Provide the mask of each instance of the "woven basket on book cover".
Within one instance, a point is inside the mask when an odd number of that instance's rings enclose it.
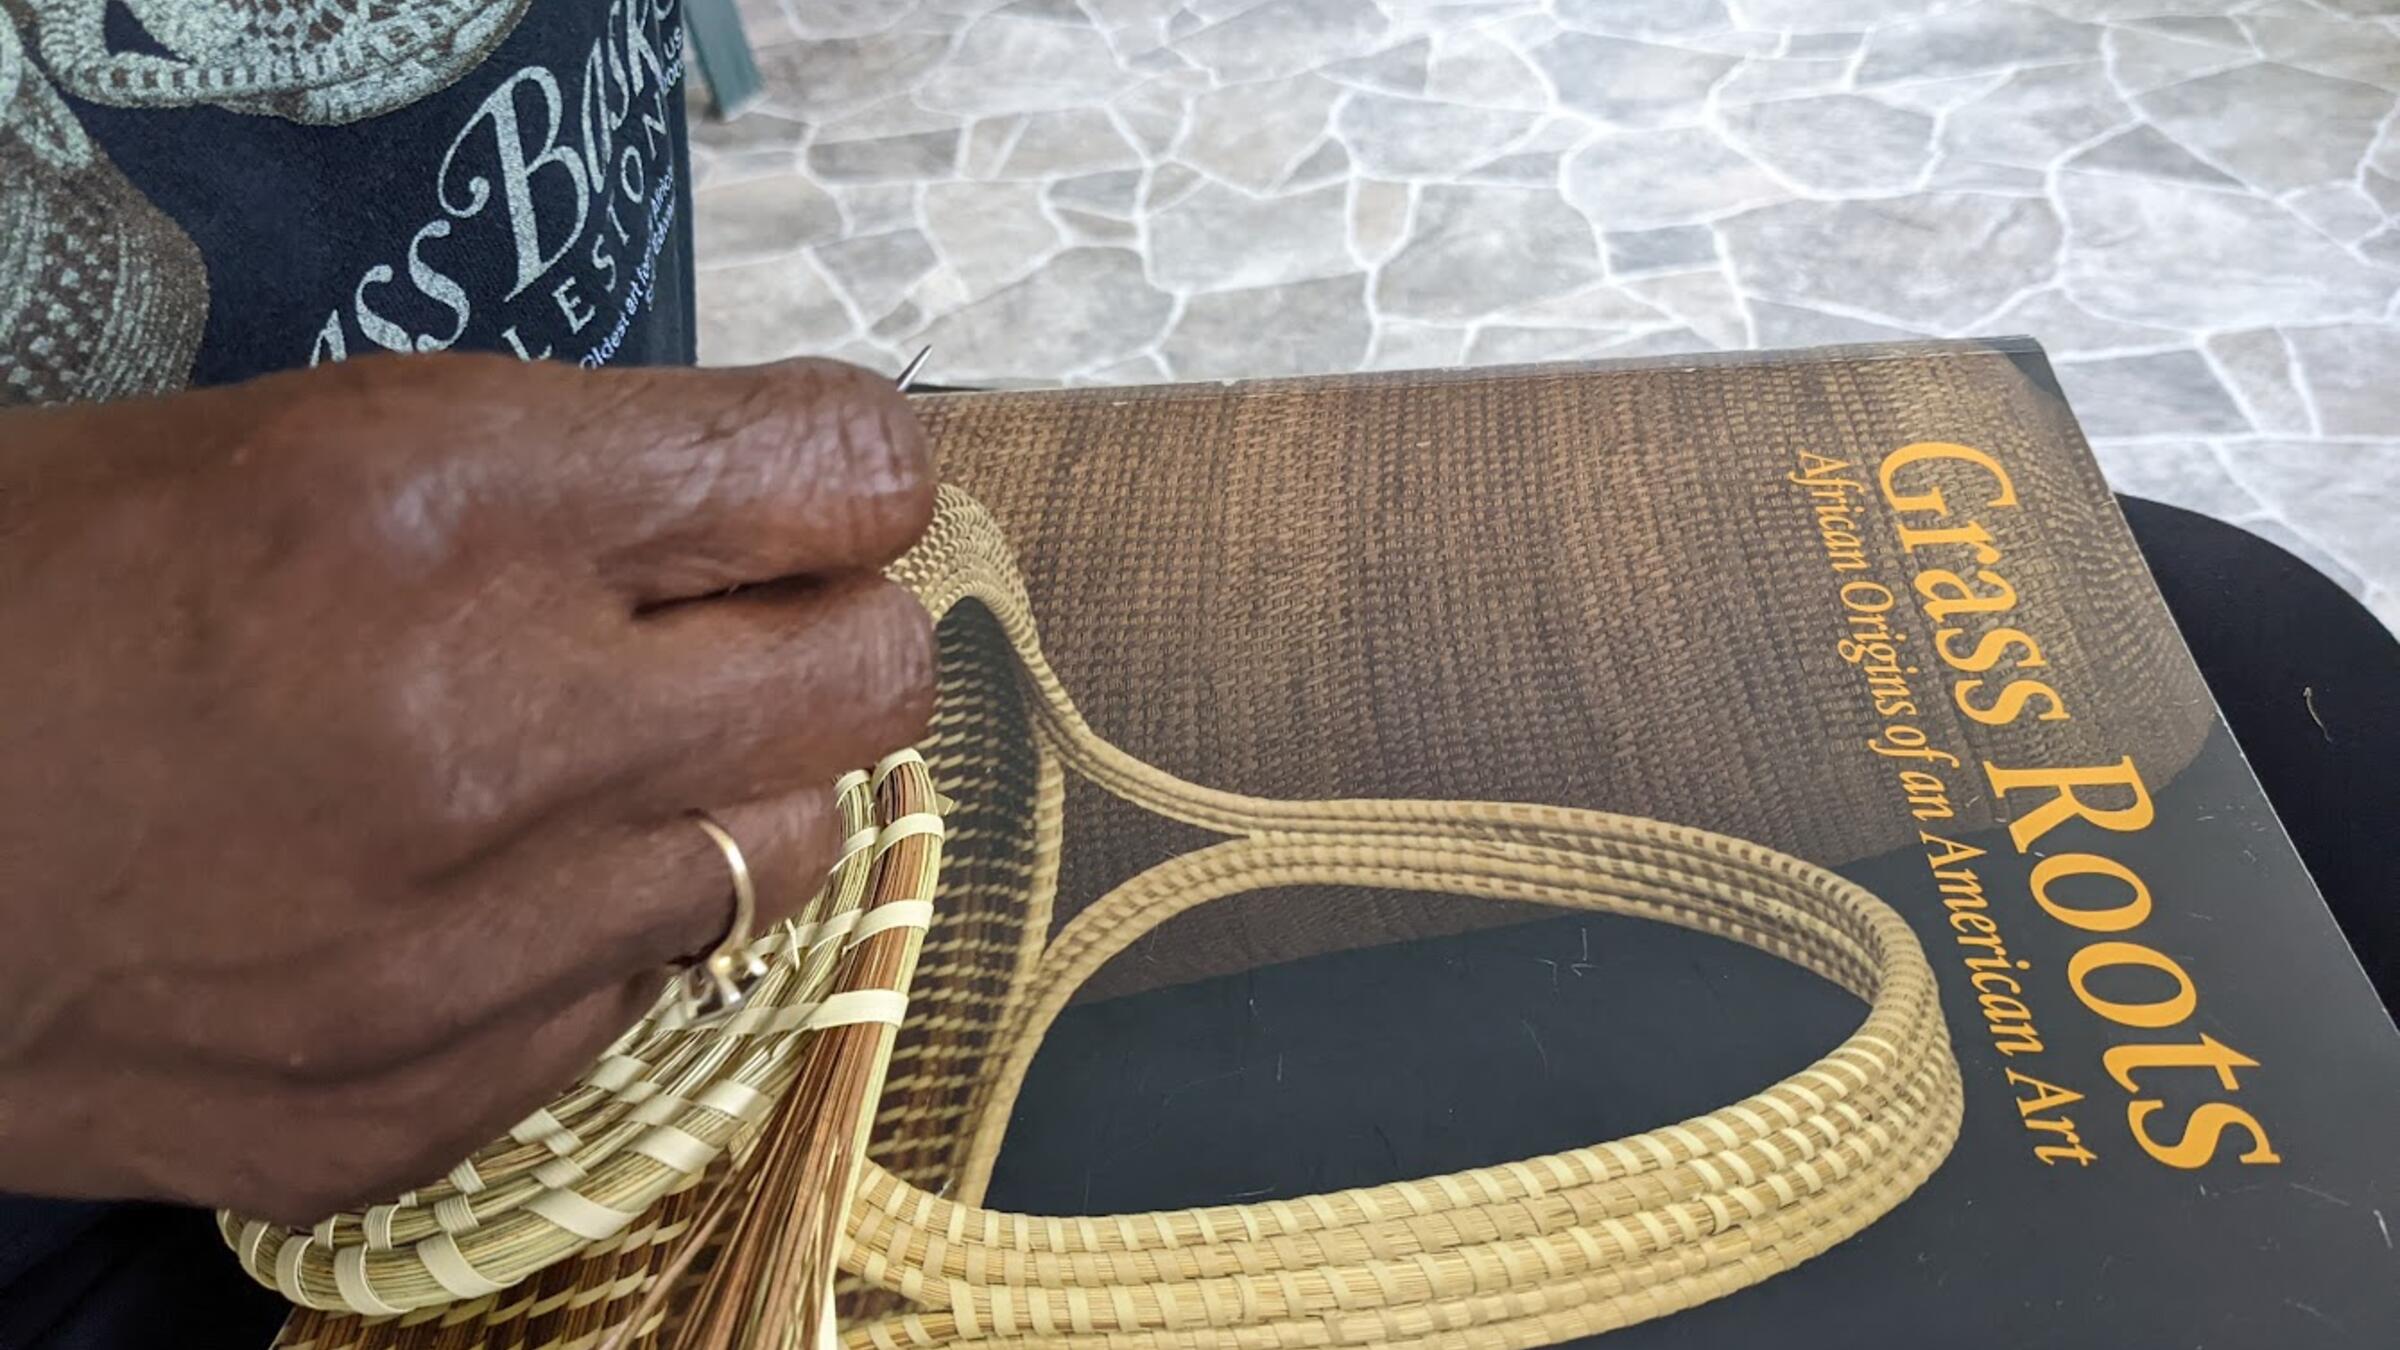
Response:
[[[938,617],[941,697],[929,742],[841,785],[854,849],[796,927],[761,942],[773,971],[753,1007],[727,1027],[685,1028],[663,1013],[629,1032],[578,1087],[432,1187],[298,1232],[227,1216],[224,1228],[250,1272],[302,1304],[282,1334],[285,1347],[586,1347],[674,1343],[681,1287],[658,1288],[718,1178],[760,1154],[756,1128],[813,1040],[839,1025],[887,1029],[872,1152],[850,1196],[838,1266],[805,1277],[838,1280],[841,1339],[849,1346],[1268,1347],[1364,1344],[1474,1350],[1544,1345],[1676,1311],[1767,1278],[1852,1235],[1897,1205],[1944,1160],[1959,1127],[1960,1085],[1927,964],[1905,921],[1873,896],[1823,869],[1733,838],[1635,817],[1477,801],[1262,800],[1179,781],[1100,739],[1084,722],[1042,655],[1021,581],[998,528],[969,498],[946,489],[930,537],[893,571]],[[1632,915],[1735,939],[1800,964],[1858,995],[1867,1011],[1853,1035],[1801,1072],[1717,1111],[1626,1138],[1466,1172],[1283,1201],[1136,1215],[1046,1218],[979,1207],[1024,1073],[1053,1018],[1093,970],[1170,917],[1237,893],[1320,885],[1372,887]],[[1131,878],[1051,934],[1070,775],[1214,837]],[[881,989],[861,987],[856,954],[926,923],[916,962]],[[887,1034],[906,994],[905,1033]]]
[[[1919,828],[1958,838],[2007,823],[1975,764],[2107,765],[2130,753],[2155,792],[2190,762],[2215,725],[2214,708],[2065,405],[2024,354],[1955,342],[1812,352],[924,398],[917,410],[946,470],[1006,527],[1054,665],[1101,734],[1183,779],[1275,799],[1360,796],[1540,802],[1651,816],[1742,838],[1831,867],[1922,849]],[[1348,886],[1232,898],[1185,917],[1094,978],[1086,996],[1134,992],[1316,954],[1540,917],[1527,907]],[[1978,568],[1960,549],[1910,553],[1877,489],[1877,460],[1925,440],[1967,442],[2012,474],[2019,506],[1988,511],[1994,480],[1971,463],[1920,463],[1907,476],[1992,530],[2014,609],[1933,621],[1911,583],[1924,567]],[[1071,779],[1055,918],[1063,923],[1135,871],[1201,840],[1198,832]],[[1933,650],[1945,627],[1956,652],[2003,623],[2034,636],[2071,717],[1988,726],[1953,702],[1957,680]],[[1878,700],[1838,645],[1873,631],[1850,624],[1848,582],[1887,586],[1912,709]],[[1951,817],[1916,816],[1894,786],[1896,761],[1866,750],[1898,712],[1966,767],[1944,766]],[[1833,571],[1811,498],[1790,475],[1840,462],[1867,569]],[[1980,701],[2015,677],[1986,673]]]

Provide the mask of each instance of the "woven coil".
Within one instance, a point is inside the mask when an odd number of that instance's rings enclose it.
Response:
[[[1945,1159],[1958,1131],[1961,1088],[1928,965],[1905,921],[1870,893],[1821,868],[1738,839],[1634,817],[1529,805],[1428,801],[1270,801],[1177,780],[1104,741],[1085,724],[1043,656],[1022,585],[998,527],[965,495],[945,490],[929,538],[893,569],[940,621],[942,695],[920,769],[947,794],[940,892],[911,987],[881,991],[913,1003],[879,1099],[873,1154],[848,1205],[840,1326],[852,1350],[979,1343],[1043,1349],[1396,1345],[1442,1350],[1516,1350],[1656,1317],[1761,1281],[1860,1231],[1910,1194]],[[978,1205],[1026,1070],[1055,1016],[1090,975],[1158,924],[1214,901],[1256,891],[1322,885],[1361,886],[1612,913],[1674,924],[1756,946],[1838,983],[1868,1005],[1857,1031],[1811,1066],[1737,1104],[1625,1139],[1445,1176],[1270,1203],[1095,1218],[1008,1215]],[[426,1190],[376,1220],[390,1240],[372,1246],[365,1216],[346,1216],[305,1235],[227,1224],[253,1273],[334,1311],[296,1314],[281,1344],[318,1350],[500,1344],[577,1350],[611,1334],[645,1344],[674,1327],[674,1300],[648,1297],[679,1241],[699,1173],[740,1139],[744,1117],[699,1104],[723,1080],[771,1097],[838,972],[839,942],[774,943],[775,1029],[736,1056],[737,1032],[638,1027],[577,1091],[472,1162],[490,1195],[468,1230],[445,1229],[433,1211],[463,1192]],[[1219,838],[1130,878],[1051,935],[1068,775]],[[465,1252],[490,1227],[550,1225],[580,1212],[565,1194],[623,1216],[585,1245],[545,1237],[554,1265],[478,1264],[483,1279],[525,1278],[509,1291],[457,1290],[400,1255],[449,1240]],[[672,1118],[707,1150],[670,1150],[682,1169],[634,1146],[633,1110],[673,1095]],[[866,848],[850,856],[806,922],[831,933],[877,865]],[[371,1275],[377,1307],[363,1305],[343,1261]],[[843,800],[862,823],[873,806],[852,783]],[[608,1066],[681,1064],[671,1077]],[[619,1096],[634,1080],[659,1084],[628,1105]]]
[[[899,1022],[906,1000],[897,990],[838,986],[843,957],[877,934],[927,923],[941,831],[938,802],[919,754],[907,750],[841,780],[835,796],[847,839],[827,886],[798,915],[760,937],[751,947],[769,966],[744,1009],[720,1025],[690,1028],[672,989],[599,1060],[579,1085],[431,1185],[370,1209],[331,1217],[304,1231],[221,1213],[220,1227],[250,1273],[301,1307],[387,1316],[494,1295],[579,1252],[624,1245],[653,1206],[690,1186],[751,1134],[792,1078],[809,1038],[830,1026]]]

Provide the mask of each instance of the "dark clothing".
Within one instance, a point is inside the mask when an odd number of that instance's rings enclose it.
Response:
[[[125,7],[26,0],[25,17],[0,31],[0,189],[0,405],[98,399],[216,383],[378,351],[490,350],[587,364],[690,363],[694,354],[691,241],[682,85],[684,38],[675,0],[423,0],[404,6],[352,6],[305,0],[272,6],[195,4],[143,10],[171,23],[146,32]]]

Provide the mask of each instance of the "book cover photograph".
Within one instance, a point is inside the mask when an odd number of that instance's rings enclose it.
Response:
[[[845,848],[828,884],[792,921],[710,955],[569,1090],[433,1184],[304,1229],[226,1211],[218,1228],[250,1275],[298,1305],[277,1343],[290,1350],[705,1346],[1520,1350],[1605,1337],[1615,1346],[2389,1346],[2400,1321],[2400,1036],[2251,771],[2036,345],[2006,340],[1132,389],[937,394],[916,400],[943,482],[924,538],[888,571],[933,618],[936,700],[925,738],[836,784]]]
[[[887,1206],[852,1239],[938,1265],[961,1226],[1021,1225],[1016,1295],[940,1312],[867,1287],[846,1308],[896,1344],[948,1334],[1180,1345],[1178,1328],[1239,1326],[1231,1345],[1533,1346],[1611,1332],[1610,1345],[1720,1345],[1767,1333],[1803,1345],[1944,1344],[2387,1345],[2400,1318],[2399,1041],[2213,704],[2036,346],[1997,341],[1559,368],[927,399],[945,475],[990,514],[1023,575],[1025,618],[966,603],[943,619],[945,719],[1020,725],[1051,751],[1006,793],[960,793],[949,864],[1051,899],[1042,933],[950,911],[935,924],[882,1106],[876,1162],[944,1215]],[[1023,683],[987,674],[1014,666],[1036,618],[1044,668]],[[947,943],[986,951],[983,964],[932,959]],[[1015,842],[981,857],[960,836]]]

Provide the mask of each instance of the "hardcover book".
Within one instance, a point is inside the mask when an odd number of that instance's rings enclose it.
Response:
[[[1806,1262],[1677,1312],[1628,1316],[1610,1345],[1922,1345],[2393,1346],[2400,1338],[2400,1041],[2230,735],[2036,346],[1999,340],[1508,370],[925,398],[920,407],[950,480],[984,503],[1014,547],[1050,663],[1100,738],[1187,781],[1259,797],[1549,804],[1650,818],[1752,841],[1839,872],[1904,916],[1930,966],[1964,1098],[1955,1144],[1890,1212]],[[1178,916],[1115,957],[1049,1031],[978,1198],[997,1209],[1084,1216],[1267,1202],[1489,1166],[1669,1126],[1796,1071],[1861,1025],[1856,996],[1771,952],[1679,926],[1350,885],[1263,890]],[[1056,880],[1055,922],[1209,836],[1071,781]],[[910,1098],[930,1028],[979,995],[920,984],[884,1102],[887,1117],[943,1108]]]

